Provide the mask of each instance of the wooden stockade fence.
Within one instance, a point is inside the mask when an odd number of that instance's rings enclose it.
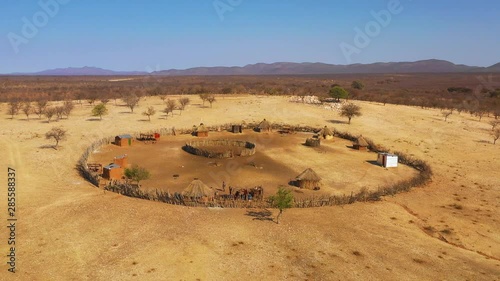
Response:
[[[433,172],[430,166],[424,161],[401,152],[394,152],[398,157],[399,163],[412,167],[419,172],[415,177],[397,182],[384,187],[380,187],[375,191],[369,191],[363,187],[359,192],[348,195],[334,196],[313,196],[309,198],[301,199],[294,199],[293,207],[298,208],[304,208],[330,206],[352,204],[356,202],[379,201],[382,196],[392,196],[402,192],[406,192],[415,187],[423,186],[431,180]],[[105,190],[112,191],[126,196],[178,205],[198,207],[246,208],[271,208],[273,204],[269,199],[259,200],[243,200],[226,197],[222,197],[206,201],[198,201],[185,198],[179,193],[171,194],[167,192],[157,190],[153,193],[149,193],[141,190],[137,187],[125,184],[106,185]],[[78,161],[77,168],[82,176],[87,180],[99,188],[99,175],[89,169],[87,162],[90,155],[104,145],[108,145],[114,142],[114,136],[112,137],[104,138],[94,142],[86,149]],[[191,134],[192,129],[186,129],[176,130],[174,126],[173,128],[163,128],[145,133],[153,134],[158,132],[162,135],[183,134]],[[372,140],[364,138],[369,145],[368,148],[374,152],[390,152],[390,151],[376,144]],[[334,131],[335,136],[353,141],[358,138],[350,133]],[[309,126],[293,126],[295,132],[317,132],[317,129]],[[220,126],[206,127],[212,131],[219,131],[223,128],[228,130],[231,127],[230,123]],[[273,130],[291,126],[284,124],[272,124]],[[245,128],[252,128],[258,124],[245,124]],[[131,134],[135,138],[139,137],[141,132]]]

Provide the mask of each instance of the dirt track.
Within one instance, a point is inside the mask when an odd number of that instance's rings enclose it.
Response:
[[[90,108],[77,106],[75,114],[68,120],[48,124],[38,121],[10,120],[4,115],[0,125],[1,171],[11,164],[18,172],[18,274],[7,273],[7,266],[3,261],[0,270],[0,280],[13,280],[306,280],[498,280],[500,275],[500,185],[500,146],[489,143],[487,117],[481,123],[465,114],[452,116],[445,123],[438,110],[425,110],[401,106],[361,103],[364,115],[349,125],[337,122],[342,119],[335,113],[311,106],[287,103],[284,97],[251,97],[219,98],[212,108],[199,108],[196,101],[181,115],[144,122],[140,112],[150,104],[162,108],[160,99],[147,99],[132,115],[123,107],[110,106],[110,113],[102,122],[88,121]],[[222,115],[226,121],[258,121],[264,118],[277,122],[316,126],[332,125],[339,129],[369,136],[377,142],[428,160],[435,172],[434,180],[428,186],[375,203],[357,204],[341,207],[287,210],[280,225],[267,220],[265,211],[250,213],[246,210],[185,208],[130,198],[96,189],[79,177],[74,167],[84,148],[96,138],[131,131],[153,129],[162,126],[188,127],[198,123],[218,123]],[[51,142],[42,137],[53,125],[61,125],[68,129],[69,137],[58,151],[44,147]],[[7,240],[7,231],[0,231],[0,241]],[[0,246],[3,253],[8,252],[4,241]],[[1,189],[0,198],[6,198],[6,189]],[[6,106],[2,104],[0,112],[5,112]],[[0,178],[4,183],[6,175],[2,174]]]

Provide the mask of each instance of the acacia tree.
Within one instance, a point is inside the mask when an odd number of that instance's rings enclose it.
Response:
[[[62,119],[64,112],[64,107],[62,106],[58,106],[54,108],[55,112],[56,115],[58,120],[61,119]]]
[[[362,115],[361,111],[361,107],[352,103],[346,103],[348,104],[344,104],[341,108],[341,112],[340,115],[348,118],[348,124],[352,123],[351,122],[351,119],[356,116],[360,116]]]
[[[205,102],[206,100],[207,102],[208,94],[206,93],[203,93],[199,94],[200,99],[201,97],[202,102],[202,106],[204,106]]]
[[[40,120],[43,114],[44,116],[45,109],[46,109],[48,105],[48,101],[46,99],[42,98],[41,98],[36,101],[35,113],[39,116],[39,118]]]
[[[349,93],[343,88],[339,86],[333,86],[329,91],[329,95],[333,98],[337,99],[337,102],[339,102],[341,98],[347,99],[349,95]]]
[[[50,122],[52,118],[56,113],[56,112],[55,108],[51,107],[47,107],[43,112],[43,113],[47,119],[47,123],[51,123]]]
[[[172,117],[173,115],[173,111],[176,107],[176,103],[175,100],[171,100],[169,98],[166,102],[166,107],[164,111],[167,115],[167,117],[169,113],[172,113]]]
[[[102,116],[108,114],[108,111],[105,104],[99,104],[94,107],[92,111],[93,116],[99,116],[100,120],[102,120]]]
[[[131,168],[126,168],[124,172],[125,177],[129,180],[135,181],[139,186],[140,181],[149,179],[150,175],[149,171],[144,168],[134,164]]]
[[[293,195],[291,191],[284,188],[284,187],[280,186],[278,189],[277,193],[273,196],[270,197],[271,203],[272,201],[272,206],[279,209],[279,214],[278,214],[276,219],[276,223],[279,224],[279,220],[284,210],[292,207],[293,199]]]
[[[130,94],[132,95],[129,95],[124,98],[124,102],[125,102],[127,107],[129,107],[132,113],[134,112],[134,108],[137,106],[141,98],[134,94]]]
[[[156,111],[153,106],[151,106],[147,108],[147,110],[142,113],[143,115],[147,116],[149,121],[151,121],[151,116],[155,115],[156,113]]]
[[[29,117],[29,116],[33,111],[33,107],[30,102],[26,102],[22,107],[22,110],[23,112],[26,116],[28,121],[30,120]]]
[[[492,131],[494,131],[497,126],[500,125],[500,120],[493,120],[488,123],[492,126]]]
[[[20,109],[21,105],[18,101],[10,101],[8,105],[8,114],[11,115],[11,119],[14,119],[14,116],[18,114]]]
[[[74,109],[74,105],[72,101],[68,100],[63,102],[63,114],[67,117],[65,118],[69,118],[69,116],[73,110]]]
[[[190,99],[187,97],[180,97],[178,101],[180,106],[179,106],[181,113],[185,108],[190,102]]]
[[[66,135],[67,131],[62,128],[58,127],[53,127],[52,129],[45,134],[46,138],[47,139],[51,139],[53,138],[56,142],[54,149],[57,149],[59,142],[66,139]]]
[[[214,103],[216,100],[215,95],[211,94],[207,96],[206,100],[210,103],[210,107],[212,108],[213,101]]]

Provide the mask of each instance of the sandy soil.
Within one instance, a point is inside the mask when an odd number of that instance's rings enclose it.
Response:
[[[385,185],[410,178],[417,174],[416,170],[403,165],[393,169],[386,169],[373,163],[377,157],[376,153],[351,149],[351,142],[337,138],[322,141],[321,147],[313,148],[303,145],[306,138],[314,135],[310,133],[298,133],[290,135],[282,135],[276,132],[266,133],[257,133],[246,129],[243,134],[236,135],[226,132],[210,133],[209,139],[225,139],[249,141],[257,145],[257,153],[250,157],[236,157],[232,159],[211,159],[190,154],[181,149],[184,144],[197,138],[190,135],[164,136],[154,145],[136,141],[132,147],[105,146],[94,154],[88,162],[108,165],[116,156],[127,154],[129,167],[134,164],[147,168],[152,174],[151,179],[141,182],[141,188],[152,191],[156,189],[173,192],[182,192],[194,178],[198,178],[215,189],[221,189],[223,180],[230,187],[241,188],[264,187],[265,197],[274,194],[279,186],[289,186],[289,182],[307,168],[315,170],[322,179],[321,184],[322,188],[318,191],[306,190],[290,187],[298,198],[325,195],[348,195],[352,192],[358,192],[362,187],[373,190]]]
[[[164,118],[156,115],[151,123],[142,121],[141,111],[149,104],[162,108],[160,99],[147,99],[132,115],[123,107],[110,105],[110,114],[101,121],[89,121],[90,107],[78,107],[71,119],[49,124],[36,120],[9,120],[4,114],[0,122],[0,170],[6,171],[8,166],[16,168],[18,175],[17,274],[8,273],[5,254],[0,267],[0,280],[425,280],[499,280],[500,272],[500,185],[499,145],[490,144],[488,117],[481,122],[465,114],[451,116],[445,123],[438,110],[423,110],[410,107],[357,102],[362,106],[364,115],[354,119],[351,126],[337,121],[344,120],[336,113],[312,106],[286,103],[286,97],[244,97],[220,98],[212,108],[199,108],[197,100],[180,116]],[[427,186],[374,203],[361,203],[340,207],[286,210],[280,225],[267,219],[269,214],[264,210],[187,208],[129,198],[97,189],[79,177],[74,167],[83,150],[96,138],[131,131],[147,130],[163,126],[189,127],[200,122],[214,123],[263,120],[315,126],[333,125],[338,129],[369,136],[377,142],[428,160],[435,172],[434,181]],[[42,137],[54,124],[68,129],[69,136],[58,151],[46,147],[52,143]],[[5,228],[0,233],[0,252],[7,253],[7,232]],[[6,188],[1,188],[0,198],[6,198]],[[1,172],[0,181],[6,182],[6,172]],[[0,112],[6,112],[6,105],[1,105]],[[5,222],[6,212],[2,211],[1,219]],[[6,210],[6,199],[0,206]]]

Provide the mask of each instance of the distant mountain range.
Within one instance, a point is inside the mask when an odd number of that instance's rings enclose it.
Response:
[[[487,67],[480,67],[454,64],[448,61],[431,59],[412,62],[395,62],[383,63],[361,64],[339,65],[320,63],[302,63],[280,62],[268,64],[264,63],[251,64],[241,67],[198,67],[180,70],[181,69],[174,69],[158,71],[152,73],[135,71],[129,72],[108,70],[95,67],[69,68],[61,68],[32,73],[13,73],[8,75],[60,76],[122,76],[145,75],[178,76],[232,75],[306,75],[329,74],[372,74],[395,73],[437,73],[500,72],[500,63]]]

